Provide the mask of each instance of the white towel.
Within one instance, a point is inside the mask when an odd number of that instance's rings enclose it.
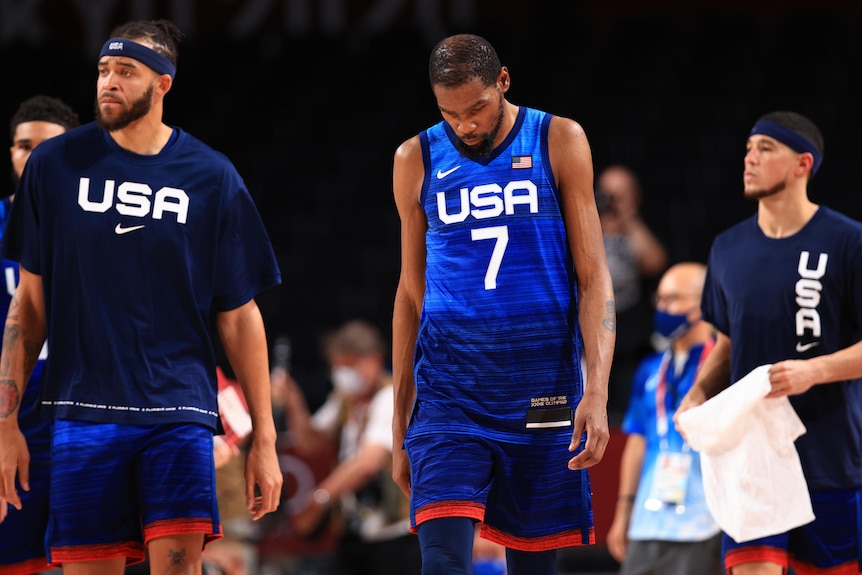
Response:
[[[708,401],[679,415],[679,423],[691,447],[701,453],[701,464],[707,505],[721,529],[738,542],[779,534],[812,521],[814,517],[807,486],[794,441],[807,431],[787,398],[764,398],[770,391],[768,372],[770,365],[762,365]]]

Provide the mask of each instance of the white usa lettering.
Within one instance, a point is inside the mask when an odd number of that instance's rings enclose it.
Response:
[[[529,180],[511,181],[504,188],[497,184],[485,184],[476,186],[471,189],[462,188],[459,193],[459,204],[457,209],[450,212],[447,206],[446,192],[437,192],[438,217],[445,224],[457,223],[465,221],[469,215],[478,220],[514,214],[517,205],[528,205],[529,213],[538,213],[538,198],[536,185]]]
[[[819,313],[816,309],[820,302],[823,286],[820,280],[825,274],[829,255],[820,253],[816,269],[809,269],[809,252],[802,251],[799,258],[798,272],[801,277],[795,284],[796,302],[799,308],[796,314],[796,335],[800,337],[804,335],[806,330],[810,330],[812,336],[818,339],[821,335],[821,321]]]
[[[185,224],[187,220],[189,207],[189,198],[184,190],[170,187],[163,187],[154,193],[148,184],[132,182],[121,182],[118,187],[114,180],[105,180],[101,199],[92,201],[90,191],[90,179],[81,177],[79,183],[78,203],[86,212],[105,213],[113,206],[120,215],[144,218],[149,215],[153,220],[161,220],[167,212],[175,213],[177,223]],[[117,203],[114,201],[115,189]]]

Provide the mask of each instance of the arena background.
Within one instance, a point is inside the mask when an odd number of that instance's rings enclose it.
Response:
[[[653,0],[529,1],[469,0],[0,0],[0,112],[8,120],[20,100],[39,92],[64,98],[88,121],[92,119],[97,51],[113,26],[129,19],[168,17],[185,31],[175,85],[166,102],[166,118],[228,155],[244,177],[271,234],[285,280],[282,286],[259,297],[271,339],[284,334],[292,342],[292,367],[315,403],[326,389],[319,344],[321,334],[344,320],[362,316],[375,322],[391,337],[390,316],[399,267],[399,226],[391,192],[392,153],[400,142],[440,119],[426,77],[430,46],[447,34],[468,31],[488,37],[513,75],[510,100],[578,119],[590,137],[596,171],[611,163],[628,163],[640,176],[645,192],[644,217],[666,245],[673,260],[705,260],[713,235],[753,212],[754,206],[742,200],[740,182],[745,137],[756,117],[773,109],[795,109],[819,123],[826,139],[825,164],[812,185],[812,198],[862,219],[859,183],[862,2],[833,0]],[[0,190],[11,194],[11,180],[7,177]]]

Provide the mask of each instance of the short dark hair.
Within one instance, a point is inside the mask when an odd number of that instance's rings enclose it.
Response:
[[[824,152],[824,142],[822,134],[816,124],[808,118],[798,113],[791,111],[774,111],[761,116],[758,121],[764,120],[773,122],[796,132],[807,139],[815,147],[822,157]]]
[[[480,79],[485,87],[493,85],[496,81],[502,68],[498,55],[492,45],[482,37],[471,34],[459,34],[442,39],[432,50],[429,65],[429,76],[432,87],[436,85],[441,85],[447,87],[454,87],[462,85],[476,78]]]
[[[58,98],[39,94],[31,97],[21,103],[11,118],[10,123],[10,139],[14,138],[17,127],[22,123],[34,121],[41,121],[48,122],[63,126],[67,131],[80,125],[79,115],[68,105]]]
[[[110,38],[124,38],[135,41],[146,39],[152,44],[155,51],[165,57],[175,66],[177,65],[178,53],[178,45],[183,36],[179,28],[171,21],[163,19],[143,21],[131,21],[116,27],[111,31]]]

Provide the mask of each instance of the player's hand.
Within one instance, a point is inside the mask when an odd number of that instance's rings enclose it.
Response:
[[[768,373],[772,391],[765,397],[772,398],[801,394],[807,391],[816,383],[815,374],[811,368],[809,360],[787,360],[773,364],[769,369]]]
[[[17,419],[7,419],[0,422],[0,498],[4,503],[4,509],[6,504],[14,506],[18,510],[22,510],[22,504],[16,488],[16,474],[21,488],[29,492],[29,469],[30,457],[25,438],[17,424]]]
[[[245,468],[246,494],[246,505],[254,520],[258,520],[268,513],[275,511],[279,505],[282,493],[283,475],[280,468],[277,453],[273,442],[260,443],[253,440],[246,459]],[[259,495],[254,489],[259,489]]]
[[[608,423],[606,401],[598,395],[587,392],[582,398],[575,412],[573,435],[569,448],[570,453],[579,450],[583,433],[586,432],[586,440],[583,444],[583,449],[568,462],[568,468],[573,470],[584,469],[592,466],[600,462],[606,449],[610,437]]]
[[[392,459],[393,457],[392,476],[393,480],[401,489],[405,495],[409,498],[411,493],[409,461],[407,457],[406,450],[399,448],[393,450]]]

